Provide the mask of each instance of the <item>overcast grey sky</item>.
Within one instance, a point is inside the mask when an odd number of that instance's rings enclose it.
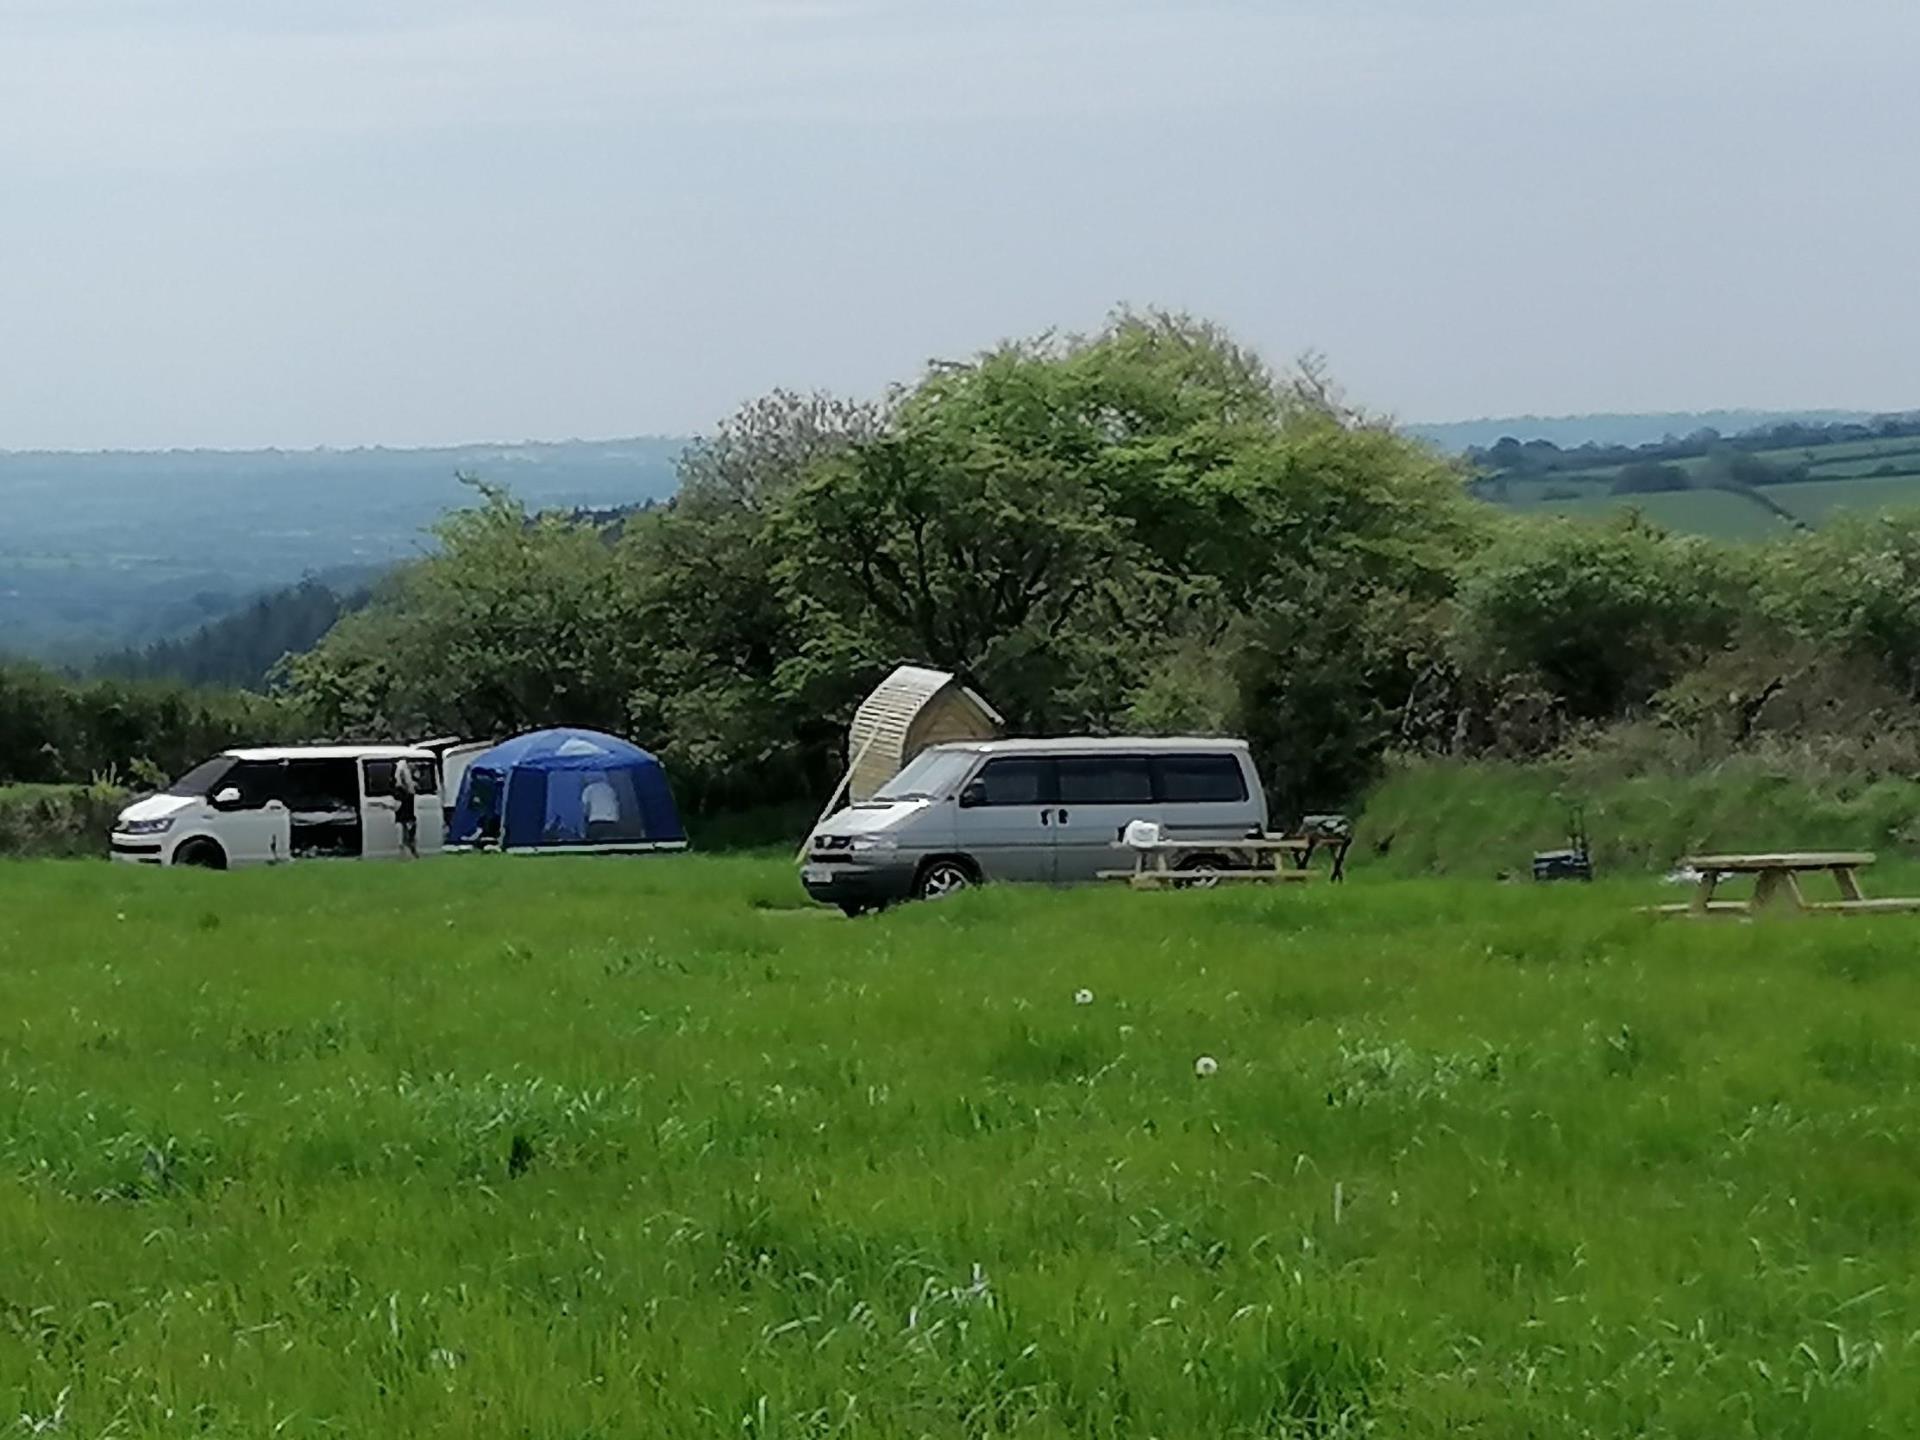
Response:
[[[1223,322],[1276,359],[1318,348],[1359,402],[1415,420],[1502,413],[1734,406],[1920,407],[1919,3],[1911,0],[549,0],[0,0],[0,448],[405,443],[694,431],[776,384],[864,393],[1009,335],[1093,326],[1117,303],[1188,308]]]

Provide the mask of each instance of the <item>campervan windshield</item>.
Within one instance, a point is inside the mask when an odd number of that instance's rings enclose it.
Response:
[[[219,756],[200,764],[172,783],[164,793],[171,796],[190,798],[206,798],[237,763],[231,756]]]
[[[977,758],[976,752],[966,750],[950,751],[929,750],[914,759],[902,771],[876,790],[868,803],[882,804],[904,800],[943,798],[957,790]]]

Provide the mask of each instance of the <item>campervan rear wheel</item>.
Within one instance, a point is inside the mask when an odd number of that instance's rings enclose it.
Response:
[[[972,887],[976,882],[976,877],[968,865],[957,859],[937,859],[928,862],[921,870],[915,884],[915,897],[924,900],[940,899]]]
[[[1214,871],[1237,868],[1229,858],[1220,854],[1200,853],[1184,857],[1175,868],[1180,871]],[[1175,888],[1216,888],[1219,882],[1216,877],[1210,874],[1188,879],[1174,880]]]

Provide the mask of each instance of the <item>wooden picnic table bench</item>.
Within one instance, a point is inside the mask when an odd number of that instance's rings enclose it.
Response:
[[[1313,874],[1302,867],[1316,842],[1306,837],[1263,836],[1234,839],[1164,839],[1148,845],[1130,845],[1121,840],[1112,848],[1134,852],[1133,868],[1100,872],[1101,879],[1124,880],[1136,889],[1201,887],[1224,883],[1282,883],[1307,881]],[[1197,855],[1219,856],[1229,865],[1181,868],[1181,863]],[[1290,869],[1285,862],[1291,857],[1298,862]]]
[[[1653,907],[1653,913],[1698,918],[1718,915],[1751,916],[1765,912],[1844,915],[1920,911],[1920,898],[1867,899],[1863,893],[1857,871],[1875,863],[1876,856],[1869,852],[1775,852],[1749,855],[1704,855],[1684,858],[1680,864],[1699,873],[1696,892],[1690,902]],[[1819,872],[1831,873],[1841,898],[1836,901],[1808,901],[1800,887],[1800,875]],[[1754,875],[1754,892],[1748,900],[1715,899],[1720,882],[1729,875]]]

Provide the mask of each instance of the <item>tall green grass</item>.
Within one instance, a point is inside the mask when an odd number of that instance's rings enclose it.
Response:
[[[1350,885],[1262,893],[986,892],[853,923],[801,905],[790,866],[693,856],[641,862],[469,858],[215,875],[34,862],[0,870],[0,1399],[23,1433],[134,1436],[1767,1436],[1908,1435],[1919,1423],[1920,1052],[1913,920],[1664,927],[1633,912],[1653,884],[1546,887],[1382,879],[1362,861]]]

